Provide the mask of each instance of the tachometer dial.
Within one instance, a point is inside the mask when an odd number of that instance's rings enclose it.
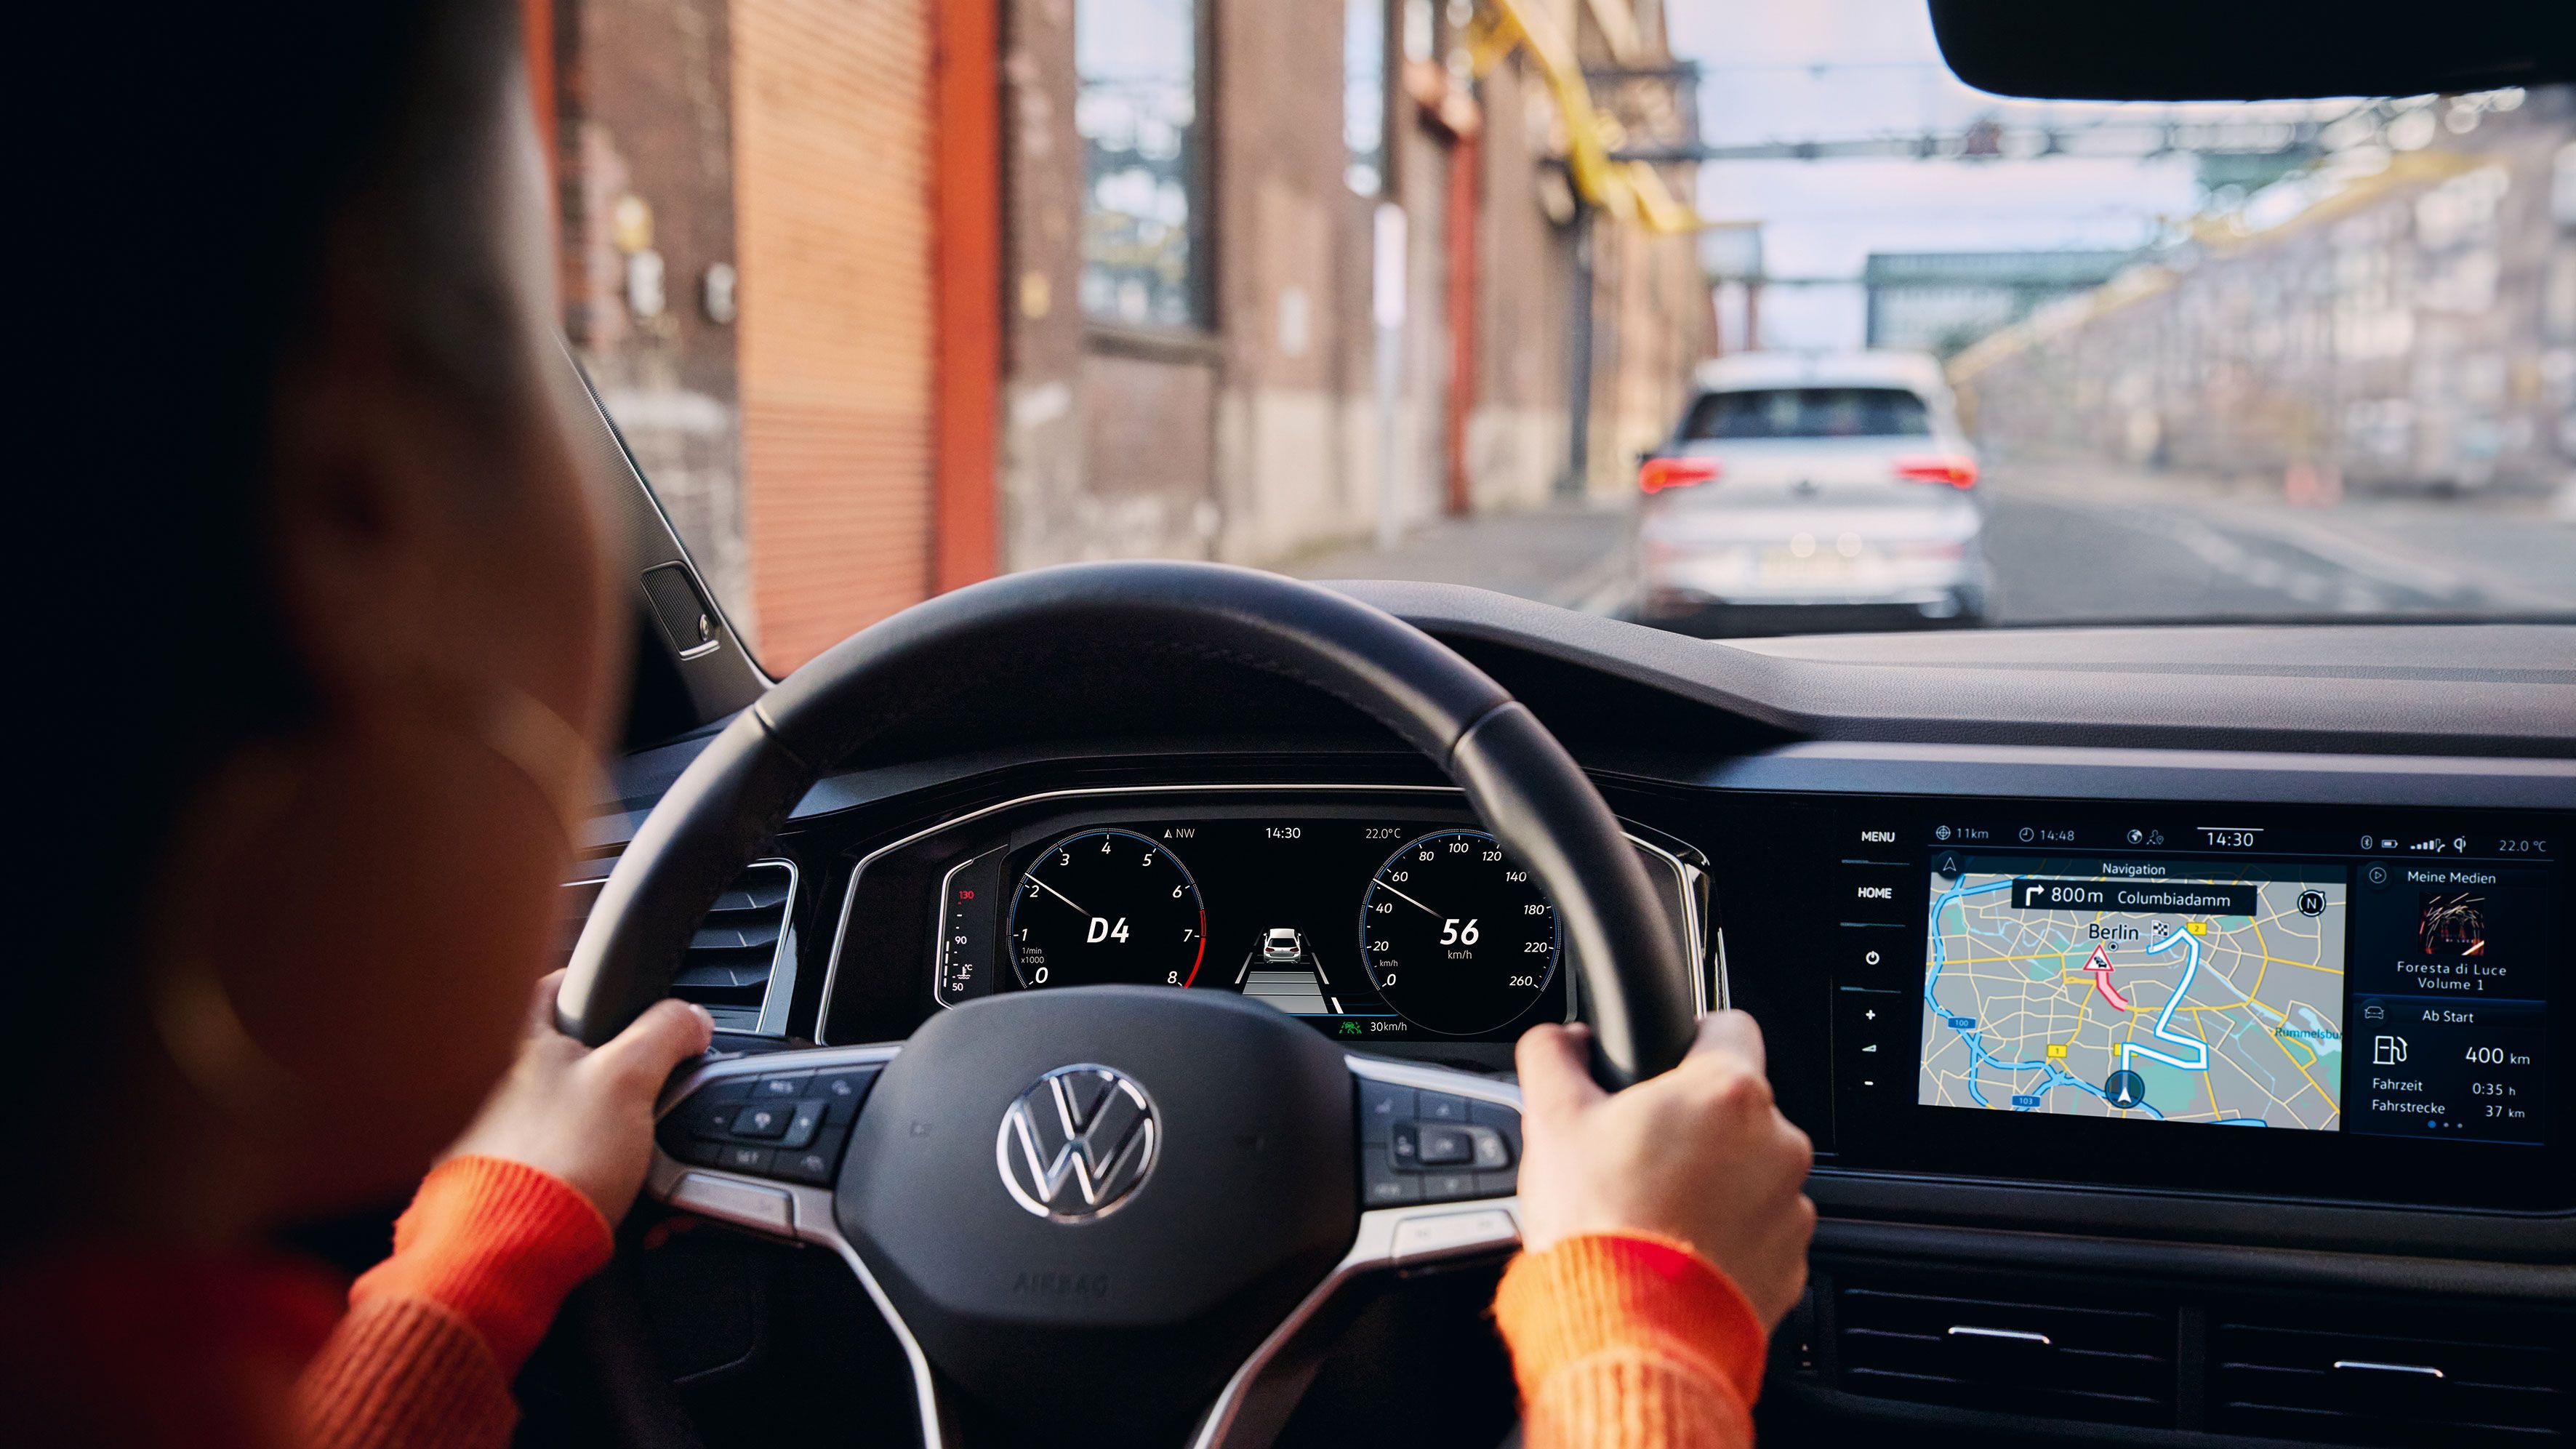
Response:
[[[1206,920],[1198,889],[1187,868],[1158,842],[1128,830],[1095,829],[1066,837],[1047,848],[1021,877],[1013,896],[1007,930],[1014,967],[1023,987],[1112,984],[1192,985],[1204,956]]]
[[[1547,988],[1560,957],[1560,930],[1552,904],[1527,869],[1508,859],[1493,835],[1459,828],[1427,834],[1404,845],[1381,866],[1363,899],[1359,944],[1375,985],[1390,1007],[1420,1029],[1450,1035],[1477,1035],[1501,1029],[1532,1009]]]

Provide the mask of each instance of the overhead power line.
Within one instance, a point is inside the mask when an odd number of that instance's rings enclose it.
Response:
[[[2009,126],[1987,118],[1956,132],[1725,144],[1697,141],[1642,145],[1613,152],[1614,158],[1661,164],[1862,159],[1964,160],[2089,159],[2142,159],[2170,155],[2224,154],[2305,157],[2323,155],[2325,122],[2237,120],[2166,122],[2107,121],[2073,126]]]

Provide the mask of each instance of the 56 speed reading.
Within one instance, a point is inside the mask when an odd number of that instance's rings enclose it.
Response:
[[[1561,951],[1561,932],[1552,904],[1526,869],[1508,858],[1494,837],[1482,831],[1458,829],[1433,832],[1406,843],[1381,865],[1363,899],[1359,931],[1362,958],[1388,1006],[1423,1030],[1462,1037],[1494,1031],[1529,1011],[1552,979]]]

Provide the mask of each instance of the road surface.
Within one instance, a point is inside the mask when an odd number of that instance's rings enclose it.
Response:
[[[1989,616],[1998,625],[2372,615],[2536,615],[2576,613],[2576,527],[2538,497],[2357,497],[2334,507],[2288,506],[2274,493],[2105,467],[1995,467],[1988,476],[1986,548],[1994,576]],[[1617,507],[1567,508],[1436,523],[1389,552],[1360,546],[1311,559],[1290,571],[1312,578],[1400,578],[1465,583],[1598,613],[1620,613],[1634,598],[1626,513]]]

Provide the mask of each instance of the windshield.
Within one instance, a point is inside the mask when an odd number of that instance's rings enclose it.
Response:
[[[1090,558],[1201,557],[1323,578],[1411,578],[1480,586],[1698,634],[2232,619],[2524,618],[2576,610],[2576,99],[2568,88],[2383,99],[2172,105],[2019,102],[1970,91],[1943,68],[1920,0],[1773,5],[1693,0],[1286,0],[1296,24],[1213,24],[1214,0],[993,0],[891,7],[774,7],[677,0],[543,55],[571,343],[720,600],[777,673],[906,604],[989,575]]]
[[[1676,437],[1680,441],[1743,439],[1796,439],[1853,437],[1923,437],[1931,433],[1928,409],[1923,400],[1908,392],[1881,388],[1806,388],[1711,393],[1696,400]]]

